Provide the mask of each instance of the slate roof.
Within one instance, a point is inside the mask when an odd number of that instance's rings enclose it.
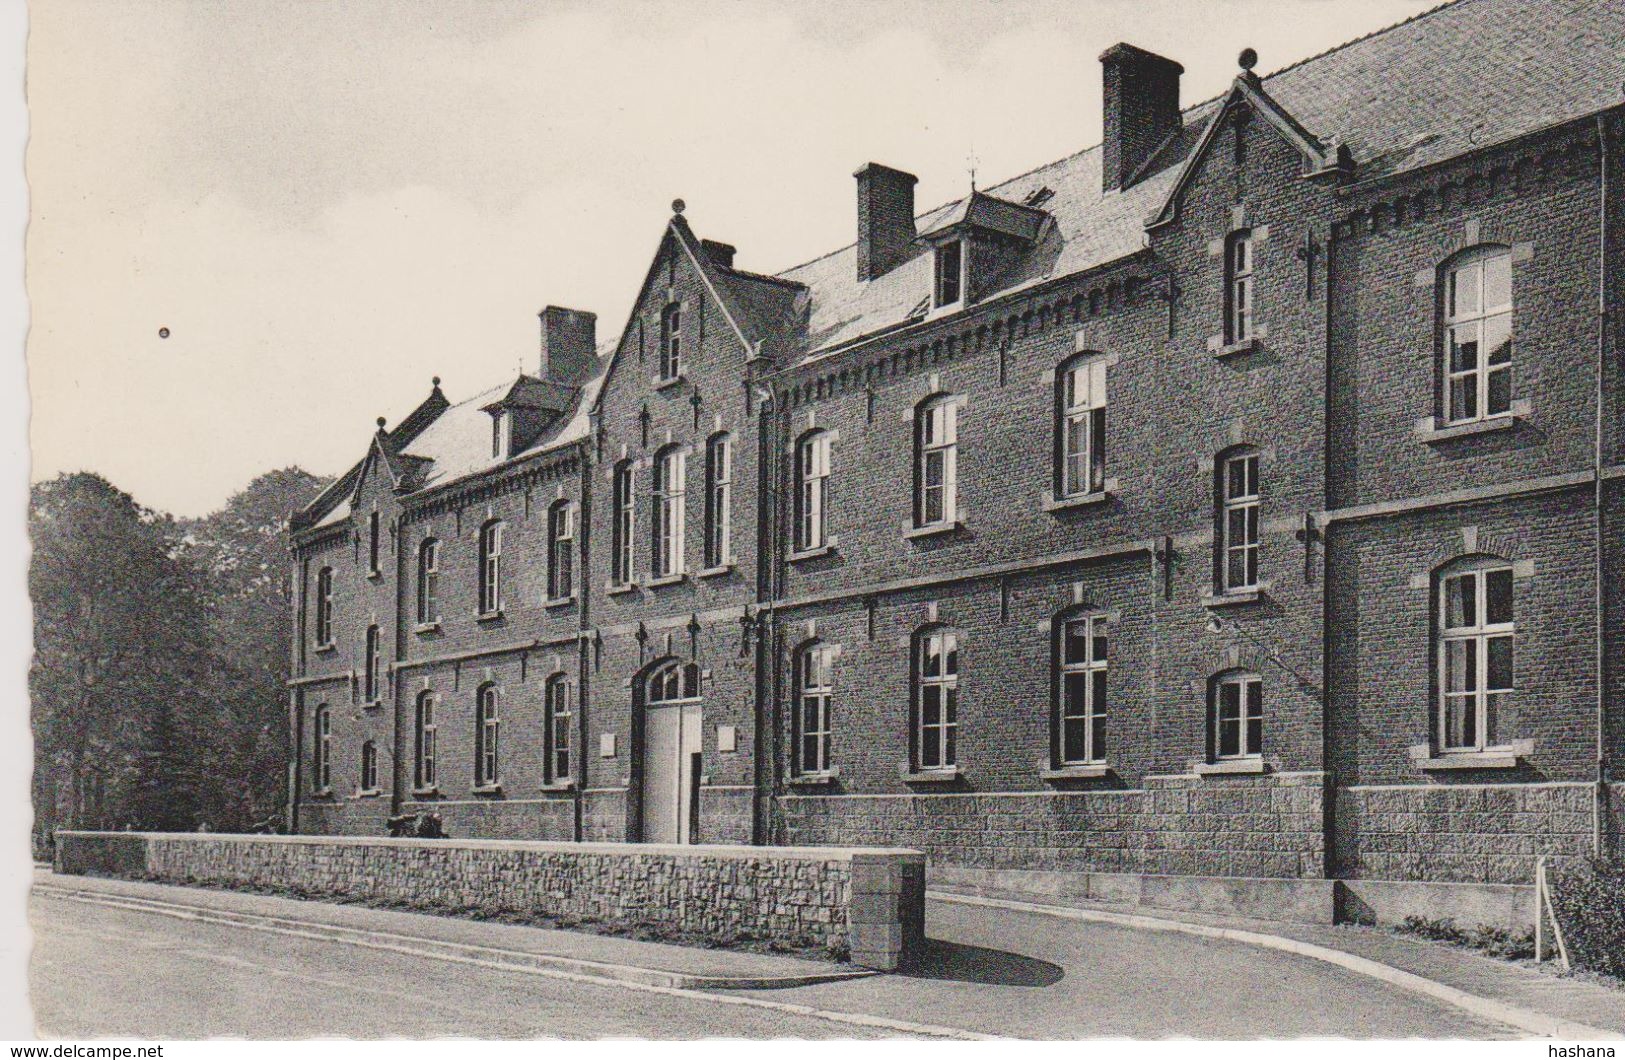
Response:
[[[1037,241],[1046,217],[1045,210],[995,197],[984,192],[974,191],[954,205],[946,213],[934,219],[929,228],[916,228],[920,237],[926,238],[943,233],[960,226],[986,229],[1012,236],[1030,242]]]
[[[1458,0],[1261,78],[1263,90],[1317,139],[1347,145],[1359,180],[1405,172],[1569,121],[1618,104],[1625,79],[1625,3],[1620,0]],[[1098,145],[985,190],[987,194],[1018,203],[1045,186],[1055,193],[1043,206],[1057,222],[1004,290],[1012,290],[1105,264],[1145,246],[1144,222],[1162,206],[1180,166],[1222,101],[1209,100],[1184,110],[1184,135],[1157,158],[1164,168],[1118,194],[1102,194]],[[853,245],[785,271],[780,275],[806,284],[810,291],[809,357],[901,325],[930,289],[931,262],[922,243],[918,254],[890,272],[866,283],[857,281]],[[917,232],[937,230],[969,208],[964,198],[919,215]]]

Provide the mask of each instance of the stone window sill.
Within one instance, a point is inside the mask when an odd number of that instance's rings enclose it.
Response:
[[[371,711],[380,709],[383,705],[383,702],[380,698],[360,704],[364,711]]]
[[[1246,589],[1228,590],[1217,593],[1203,594],[1200,599],[1201,606],[1211,609],[1219,609],[1258,603],[1263,600],[1269,587],[1268,583],[1260,583],[1259,585]]]
[[[1105,763],[1080,763],[1043,770],[1040,775],[1042,779],[1049,781],[1061,781],[1079,779],[1094,779],[1109,776],[1113,771],[1112,767]]]
[[[915,770],[906,764],[899,767],[899,776],[906,783],[948,783],[958,780],[962,774],[958,766]]]
[[[926,538],[953,533],[963,528],[963,521],[957,520],[904,529],[902,536],[905,540],[913,540]]]
[[[1259,349],[1260,339],[1257,335],[1239,341],[1221,345],[1211,351],[1215,359],[1226,359],[1252,353]]]
[[[501,608],[493,611],[487,612],[477,613],[475,617],[477,622],[482,623],[489,623],[498,621],[504,618],[504,614]]]
[[[414,787],[411,792],[414,797],[438,797],[439,793],[437,784],[421,787]]]
[[[566,608],[576,604],[577,598],[573,595],[563,597],[546,599],[543,603],[544,608],[550,610],[556,610]]]
[[[686,579],[686,574],[681,572],[651,578],[647,583],[647,587],[653,589],[683,583]]]
[[[310,798],[315,799],[333,799],[333,791],[331,787],[324,788],[314,789],[310,792]]]
[[[414,633],[418,635],[423,635],[441,631],[441,623],[437,620],[417,624],[414,628]]]
[[[314,654],[327,654],[336,651],[336,643],[332,642],[322,644],[316,645],[313,649]]]
[[[376,582],[382,580],[382,571],[374,569],[367,572],[365,576],[367,580]]]
[[[551,781],[539,785],[539,791],[559,793],[572,792],[578,788],[575,779],[567,779]]]
[[[657,391],[663,391],[680,385],[685,382],[685,378],[680,372],[678,375],[668,378],[655,377],[652,383],[653,389]]]
[[[832,784],[839,778],[839,770],[834,768],[825,771],[814,773],[805,773],[793,776],[787,781],[794,786],[827,786]]]
[[[787,562],[797,563],[835,554],[835,540],[832,538],[823,545],[790,552],[786,558]]]
[[[374,788],[372,789],[361,789],[356,792],[354,798],[359,799],[378,798],[382,793],[381,789]]]
[[[617,584],[607,584],[605,591],[608,596],[616,596],[628,594],[635,592],[638,587],[636,583],[632,582]]]
[[[1118,490],[1119,484],[1117,479],[1111,478],[1105,480],[1102,488],[1088,493],[1059,497],[1047,492],[1043,496],[1041,504],[1044,511],[1053,512],[1075,510],[1101,504],[1110,501]]]
[[[1424,744],[1410,747],[1410,754],[1418,769],[1425,772],[1467,770],[1502,769],[1515,769],[1521,765],[1525,757],[1533,753],[1534,740],[1524,740],[1475,752],[1457,751],[1442,751],[1434,753],[1429,745]]]
[[[1266,762],[1261,758],[1247,758],[1243,759],[1227,759],[1213,762],[1195,763],[1191,771],[1198,776],[1255,775],[1267,774],[1270,770]]]
[[[1428,417],[1416,422],[1415,435],[1429,445],[1466,437],[1472,437],[1515,429],[1530,418],[1532,411],[1532,403],[1526,400],[1513,401],[1511,410],[1507,413],[1486,417],[1479,420],[1452,424],[1444,421],[1439,417]]]
[[[503,792],[502,784],[500,782],[492,784],[474,786],[471,790],[471,794],[482,796],[501,796]]]
[[[705,568],[697,572],[697,577],[702,579],[717,578],[733,573],[735,569],[735,565],[731,561],[714,566]]]

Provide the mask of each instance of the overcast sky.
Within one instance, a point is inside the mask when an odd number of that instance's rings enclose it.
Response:
[[[917,173],[921,208],[964,194],[973,151],[983,187],[1099,142],[1101,50],[1122,39],[1181,61],[1186,106],[1222,92],[1244,45],[1258,49],[1263,74],[1425,10],[1430,0],[1163,0],[997,0],[654,3],[292,2],[54,0],[32,6],[28,59],[32,438],[35,480],[66,470],[95,469],[147,504],[188,516],[211,511],[259,472],[292,464],[334,475],[361,456],[377,414],[398,421],[440,376],[455,401],[536,363],[536,311],[550,302],[598,312],[601,338],[618,334],[676,196],[699,235],[737,244],[740,267],[773,273],[851,242],[855,225],[853,169],[871,159]]]

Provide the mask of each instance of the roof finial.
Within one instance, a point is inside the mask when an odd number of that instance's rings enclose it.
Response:
[[[380,430],[384,429],[386,422],[385,416],[378,416],[376,422],[377,426]]]
[[[437,375],[432,377],[432,384],[435,389],[439,389],[441,382],[441,378]]]
[[[686,204],[682,198],[676,198],[671,202],[671,207],[675,215],[681,215],[686,208]]]
[[[1242,70],[1250,73],[1256,65],[1258,60],[1258,55],[1255,49],[1248,47],[1242,50],[1238,58],[1238,64]]]
[[[976,154],[974,146],[974,140],[972,140],[969,153],[967,159],[970,182],[970,186],[972,193],[976,192],[976,178],[977,168],[979,160]]]

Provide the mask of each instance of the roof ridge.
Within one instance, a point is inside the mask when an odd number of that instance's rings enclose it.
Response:
[[[1260,78],[1263,82],[1356,45],[1436,14],[1446,9],[1469,3],[1474,0],[1446,0],[1440,3],[1397,22],[1379,28],[1289,64]],[[1043,170],[1100,149],[1103,144],[1095,143],[1071,154],[1043,163],[992,185],[996,190]],[[856,246],[856,240],[781,270],[775,276],[782,276],[843,253]],[[1194,112],[1227,98],[1232,87],[1227,86],[1221,93],[1181,108],[1182,119]],[[961,201],[965,196],[959,196],[915,214],[915,221]]]

